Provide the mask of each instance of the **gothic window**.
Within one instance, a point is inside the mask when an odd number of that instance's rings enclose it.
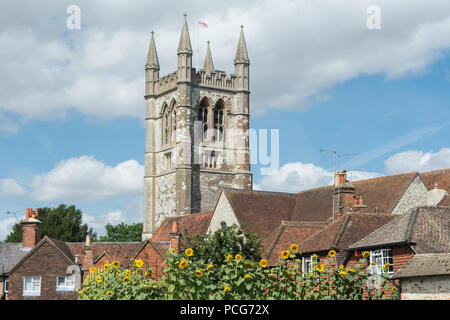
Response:
[[[176,106],[174,105],[172,106],[171,119],[171,134],[172,144],[175,144],[176,142]]]
[[[166,104],[163,108],[163,111],[162,122],[163,120],[162,127],[163,145],[167,145],[169,143],[170,125],[170,114]]]
[[[213,124],[214,132],[213,141],[219,141],[219,142],[223,141],[224,131],[224,113],[225,109],[222,101],[219,101],[215,106],[214,111]]]
[[[201,121],[202,125],[202,141],[207,141],[208,137],[208,128],[209,130],[208,121],[208,109],[209,107],[207,102],[205,98],[204,100],[201,101],[200,105],[200,109],[198,115],[198,121]]]

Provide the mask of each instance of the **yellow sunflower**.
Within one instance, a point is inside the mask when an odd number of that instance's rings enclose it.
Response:
[[[103,265],[103,269],[105,270],[109,270],[110,267],[108,263],[106,263]]]
[[[242,258],[243,257],[239,254],[238,253],[235,257],[236,262],[237,261],[240,261]]]
[[[289,251],[283,251],[281,254],[282,258],[284,259],[288,259],[290,254]]]
[[[259,263],[259,264],[262,268],[266,268],[268,264],[268,261],[265,259],[261,259]]]
[[[197,276],[198,278],[203,276],[203,272],[201,270],[197,269],[194,274],[195,274],[196,278]]]
[[[113,261],[112,264],[113,267],[117,269],[120,265],[120,262],[118,261]]]
[[[386,264],[385,263],[383,267],[385,271],[386,270],[391,266],[391,265],[388,261]]]
[[[224,292],[229,292],[233,290],[228,286],[224,286]]]
[[[144,264],[142,260],[140,259],[136,259],[135,261],[135,265],[137,268],[141,268],[143,265]]]
[[[391,287],[393,288],[391,289],[393,293],[396,293],[397,291],[397,287],[393,286],[395,287]]]
[[[94,267],[92,267],[89,269],[90,273],[95,273],[97,270],[97,268],[93,266]]]
[[[324,265],[322,264],[317,264],[316,266],[316,270],[319,272],[323,272],[324,268]]]
[[[368,251],[364,251],[362,254],[362,255],[364,258],[368,258],[370,256],[370,252]]]
[[[212,266],[211,264],[207,266],[206,269],[208,271],[212,270],[214,268],[213,265]]]
[[[347,271],[342,271],[338,273],[340,274],[339,275],[343,278],[345,278],[347,275]]]
[[[184,259],[179,263],[179,268],[182,269],[188,266],[188,261]]]
[[[334,250],[330,250],[328,254],[331,258],[335,257],[336,253],[336,251]]]
[[[115,293],[111,290],[110,290],[106,292],[106,295],[111,295]]]
[[[103,282],[102,281],[102,278],[98,278],[95,280],[99,283]]]
[[[299,248],[300,247],[296,244],[291,244],[290,248],[291,252],[295,253],[298,252]]]
[[[227,262],[231,262],[233,258],[233,257],[230,253],[227,257]]]
[[[193,255],[194,252],[192,248],[189,248],[185,250],[185,255],[189,257]]]
[[[253,276],[249,274],[245,274],[244,278],[245,280],[249,280],[253,279]]]
[[[344,265],[340,264],[339,267],[340,270],[344,269]]]
[[[351,268],[347,268],[346,271],[351,273],[355,273],[356,271],[355,270]]]

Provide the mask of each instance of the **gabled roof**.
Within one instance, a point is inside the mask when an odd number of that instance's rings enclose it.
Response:
[[[331,249],[342,251],[346,250],[351,244],[359,240],[385,224],[395,218],[395,216],[391,214],[365,213],[347,213],[307,239],[300,243],[300,251],[303,253],[310,253],[327,251]]]
[[[189,214],[181,216],[169,217],[164,220],[160,226],[153,235],[151,239],[154,243],[163,242],[167,242],[171,241],[170,233],[172,229],[172,225],[175,220],[178,224],[178,230],[181,234],[186,235],[192,236],[195,234],[206,234],[209,226],[209,223],[212,217],[213,211],[209,211],[207,212],[197,213],[193,214]]]
[[[290,244],[298,244],[313,234],[314,234],[326,226],[326,223],[316,222],[282,221],[279,227],[273,231],[263,244],[263,250],[267,252],[267,258],[269,265],[275,265],[282,251],[289,250]]]
[[[282,221],[291,220],[292,213],[295,206],[296,196],[295,194],[276,192],[257,191],[253,190],[235,189],[230,189],[224,188],[223,193],[227,198],[240,225],[245,225],[245,232],[257,233],[263,241],[267,238]]]
[[[24,250],[21,243],[0,243],[0,274],[4,274],[8,272],[19,260],[29,252],[29,250]]]
[[[133,255],[125,266],[128,267],[132,262],[131,260],[137,259],[136,258],[147,245],[148,245],[152,246],[159,255],[163,258],[165,257],[165,256],[158,246],[150,239],[146,239],[148,240],[143,241],[141,246],[134,255]]]
[[[44,235],[44,238],[24,255],[9,271],[9,274],[13,272],[20,266],[46,243],[53,247],[69,265],[75,264],[74,256],[71,251],[67,246],[65,242],[54,239]]]
[[[396,216],[396,218],[350,246],[349,249],[357,249],[374,247],[378,247],[386,245],[410,244],[413,250],[417,253],[427,253],[450,252],[450,207],[423,207],[412,210],[408,213]]]
[[[389,213],[393,210],[395,206],[417,174],[417,172],[393,175],[350,182],[356,189],[356,195],[364,195],[364,204],[368,207],[367,211],[375,211],[381,213]],[[333,190],[334,186],[327,186],[303,191],[298,193],[294,211],[292,215],[292,220],[303,221],[329,221],[332,216],[333,196]]]
[[[441,275],[450,275],[450,253],[445,253],[417,254],[406,263],[394,274],[393,279],[412,277],[417,277]]]
[[[446,207],[450,206],[450,194],[448,194],[436,205],[439,206]]]
[[[129,263],[130,259],[141,246],[142,242],[92,242],[91,245],[93,261],[98,261],[102,256],[107,255],[110,259],[119,261],[122,265],[126,265]],[[73,255],[78,255],[79,257],[78,263],[82,263],[81,257],[83,257],[85,253],[85,243],[79,243],[67,242],[66,244],[68,248],[72,251]]]
[[[434,187],[435,183],[437,184],[439,189],[441,189],[445,190],[450,193],[450,168],[446,168],[448,169],[444,169],[420,173],[420,175],[426,186],[428,190],[432,189]]]

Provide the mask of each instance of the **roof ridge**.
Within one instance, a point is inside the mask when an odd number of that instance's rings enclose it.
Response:
[[[293,193],[277,191],[259,190],[241,189],[236,188],[222,187],[222,190],[225,191],[236,191],[247,192],[252,193],[250,192],[259,193],[269,193],[280,194],[284,194],[292,196],[296,196],[297,194],[298,193]]]

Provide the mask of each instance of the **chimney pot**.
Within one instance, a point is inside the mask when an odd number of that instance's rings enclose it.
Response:
[[[439,188],[438,183],[435,182],[433,188],[434,189],[438,189]]]
[[[32,209],[27,207],[25,219],[21,221],[22,231],[22,247],[29,249],[34,247],[40,240],[41,235],[40,234],[40,226],[41,222],[32,215]],[[30,220],[31,217],[34,220]]]

